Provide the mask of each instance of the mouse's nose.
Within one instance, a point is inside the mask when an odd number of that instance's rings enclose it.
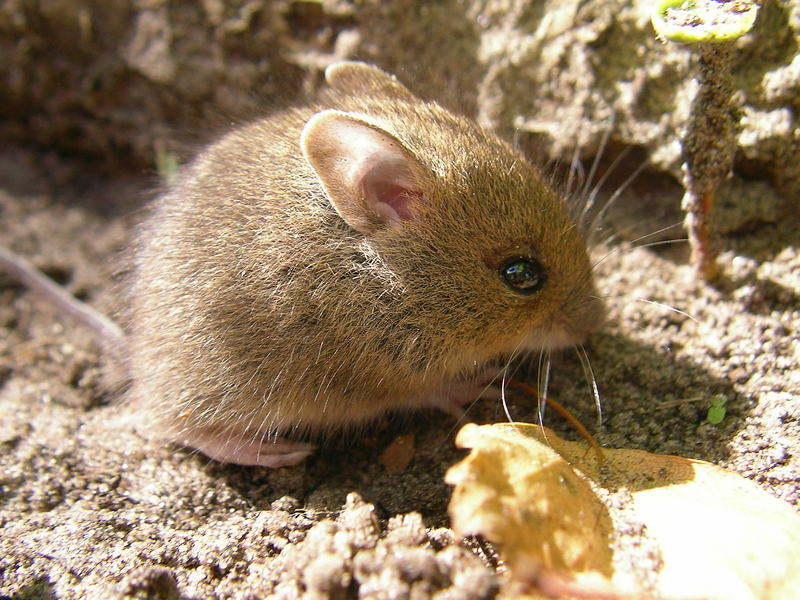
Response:
[[[581,299],[569,301],[563,309],[562,317],[563,327],[573,336],[573,345],[584,341],[588,335],[600,329],[604,322],[607,314],[605,303],[592,289],[590,294],[584,295]]]
[[[524,344],[526,349],[537,351],[543,349],[556,349],[574,346],[584,342],[588,335],[598,330],[602,325],[606,316],[606,310],[605,303],[597,296],[593,294],[585,294],[579,299],[569,299],[553,316],[549,326],[543,327],[539,326],[528,334]]]

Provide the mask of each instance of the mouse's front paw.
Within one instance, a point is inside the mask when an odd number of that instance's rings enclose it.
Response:
[[[463,379],[454,380],[440,388],[425,398],[424,404],[438,409],[459,418],[464,414],[464,405],[468,405],[482,398],[499,398],[499,390],[492,385],[502,376],[502,370],[487,368],[476,375]]]
[[[209,428],[193,431],[188,435],[176,441],[182,445],[195,449],[212,459],[221,462],[249,466],[260,466],[274,468],[297,465],[316,450],[316,446],[310,443],[296,442],[274,437],[265,440],[263,435],[251,432],[238,433],[222,432]]]

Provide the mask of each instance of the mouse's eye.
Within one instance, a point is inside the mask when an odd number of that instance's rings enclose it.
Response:
[[[504,283],[514,291],[521,294],[531,294],[536,292],[544,285],[546,278],[544,269],[539,262],[532,258],[526,257],[513,257],[503,262],[499,268],[499,274]]]

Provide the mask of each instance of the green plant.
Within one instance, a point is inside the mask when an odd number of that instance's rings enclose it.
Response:
[[[725,405],[727,404],[728,398],[721,394],[717,394],[710,399],[710,406],[707,413],[706,419],[710,424],[715,425],[719,424],[724,418],[726,414],[726,410]]]

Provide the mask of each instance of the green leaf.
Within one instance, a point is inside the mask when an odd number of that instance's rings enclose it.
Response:
[[[715,425],[719,424],[724,418],[726,413],[726,409],[722,406],[711,406],[708,410],[706,419],[710,424]]]
[[[755,22],[759,6],[754,0],[659,0],[651,17],[651,21],[658,36],[662,39],[683,43],[715,43],[735,40],[749,31]]]

